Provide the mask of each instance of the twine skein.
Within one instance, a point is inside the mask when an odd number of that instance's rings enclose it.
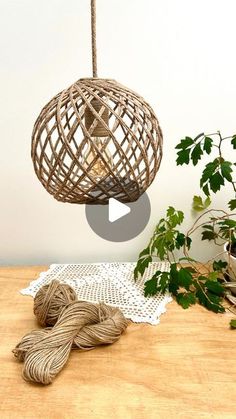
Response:
[[[128,323],[121,311],[117,308],[111,307],[103,303],[97,304],[82,301],[78,301],[75,291],[68,285],[59,283],[59,281],[53,280],[50,284],[42,287],[37,293],[34,300],[34,312],[39,322],[43,326],[50,326],[40,330],[35,330],[25,335],[13,350],[15,357],[24,364],[22,375],[25,380],[45,384],[50,384],[66,363],[69,357],[71,350],[76,348],[83,350],[92,349],[99,345],[107,344],[111,344],[118,340],[120,336],[127,327]]]

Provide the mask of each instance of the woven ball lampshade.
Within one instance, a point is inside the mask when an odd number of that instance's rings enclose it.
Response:
[[[96,48],[95,39],[95,0],[91,0],[93,63],[93,78],[80,79],[71,86],[58,94],[44,107],[35,123],[32,136],[32,145],[31,154],[36,174],[45,189],[59,201],[80,204],[107,204],[110,198],[114,198],[122,202],[132,202],[137,200],[146,190],[154,179],[160,165],[162,154],[162,132],[157,118],[151,106],[140,96],[131,90],[111,79],[97,78]]]

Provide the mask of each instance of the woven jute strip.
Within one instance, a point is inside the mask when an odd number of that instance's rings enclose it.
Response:
[[[85,110],[85,126],[88,131],[93,124],[94,127],[94,115],[93,110],[98,113],[101,117],[104,123],[104,126],[102,122],[98,121],[91,134],[92,137],[108,137],[109,135],[109,130],[105,127],[108,127],[109,121],[109,110],[104,106],[101,103],[98,99],[94,99],[90,101],[93,111],[89,106]]]
[[[77,301],[77,297],[75,291],[68,285],[59,283],[59,281],[54,280],[48,285],[43,286],[37,293],[34,300],[34,312],[40,324],[47,327],[41,330],[35,330],[25,335],[13,350],[14,355],[19,361],[24,362],[23,371],[22,375],[25,380],[45,384],[50,384],[66,363],[72,349],[78,349],[85,350],[92,349],[99,345],[110,344],[116,342],[127,327],[128,323],[121,311],[117,308],[112,307],[102,303],[98,304],[94,304],[82,301]]]

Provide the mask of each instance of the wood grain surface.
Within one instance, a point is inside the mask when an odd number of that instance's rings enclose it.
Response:
[[[236,418],[236,332],[229,329],[230,314],[216,314],[206,311],[203,307],[196,306],[186,311],[173,302],[167,306],[167,312],[161,316],[161,323],[156,326],[131,323],[126,332],[116,344],[85,352],[74,351],[71,355],[68,363],[52,384],[46,387],[25,382],[21,376],[22,365],[14,357],[11,351],[25,333],[37,327],[32,311],[33,301],[31,297],[20,295],[19,290],[28,285],[29,281],[36,278],[46,267],[17,267],[0,269],[1,291],[0,314],[0,365],[1,369],[0,390],[0,418],[56,418],[100,419],[107,418],[131,419],[185,418]]]

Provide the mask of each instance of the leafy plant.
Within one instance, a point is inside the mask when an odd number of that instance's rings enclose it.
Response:
[[[220,190],[228,182],[231,184],[234,192],[234,198],[229,201],[228,205],[231,211],[236,208],[236,183],[232,178],[233,169],[236,163],[228,161],[223,158],[223,145],[226,141],[230,142],[233,150],[236,150],[236,133],[235,135],[223,138],[220,132],[218,132],[210,135],[200,134],[193,139],[189,137],[183,138],[176,147],[178,156],[176,161],[177,165],[189,164],[191,161],[195,167],[196,166],[204,154],[210,155],[215,148],[217,151],[217,156],[211,161],[207,163],[202,173],[200,180],[200,186],[206,196],[209,197],[211,192],[215,193]],[[210,205],[209,199],[205,205]],[[199,204],[203,204],[201,200]],[[195,196],[195,202],[197,202]]]
[[[194,138],[186,137],[177,144],[177,165],[192,164],[196,166],[203,157],[210,156],[215,149],[217,153],[212,160],[207,162],[204,168],[199,181],[200,187],[206,198],[194,195],[192,207],[194,211],[200,212],[204,211],[196,220],[191,229],[185,233],[181,229],[185,214],[171,206],[167,209],[165,217],[160,219],[156,227],[148,245],[140,254],[134,272],[134,278],[138,279],[139,275],[143,275],[150,262],[155,258],[169,261],[170,270],[164,272],[158,271],[145,282],[144,289],[145,296],[155,295],[156,293],[169,291],[180,305],[185,309],[197,303],[216,313],[225,311],[223,304],[226,291],[225,284],[225,275],[229,264],[220,258],[222,252],[212,260],[203,263],[191,257],[190,252],[194,233],[200,228],[202,240],[212,241],[217,245],[221,246],[228,241],[228,249],[230,253],[236,244],[236,221],[232,218],[236,215],[222,210],[207,209],[211,204],[211,194],[219,191],[227,184],[231,185],[233,192],[233,198],[228,202],[228,206],[231,211],[236,208],[236,182],[232,179],[236,163],[226,160],[223,156],[223,145],[226,141],[230,141],[232,150],[236,150],[236,135],[223,138],[220,132],[209,135],[201,134]],[[233,319],[231,327],[235,324]]]

